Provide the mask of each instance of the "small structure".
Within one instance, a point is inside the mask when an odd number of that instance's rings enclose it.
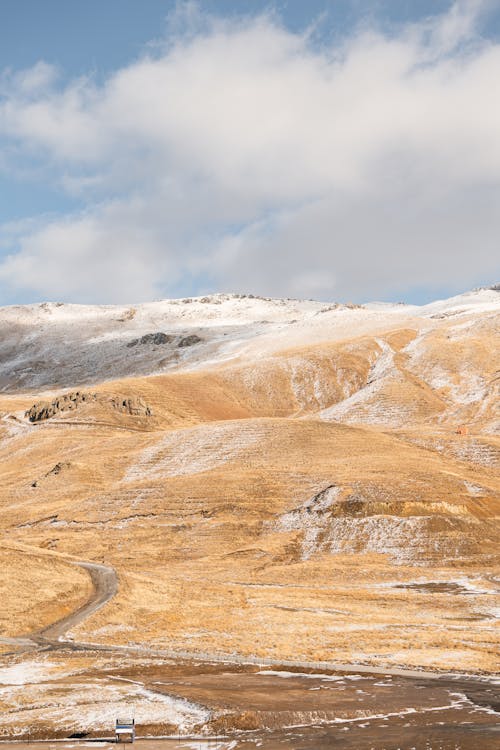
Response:
[[[135,718],[116,718],[115,735],[115,741],[122,743],[133,743],[135,739]]]
[[[456,434],[459,435],[463,436],[467,436],[469,431],[467,426],[465,425],[459,425],[456,430]]]

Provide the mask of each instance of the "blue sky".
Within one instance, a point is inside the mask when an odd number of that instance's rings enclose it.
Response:
[[[28,68],[42,59],[60,66],[68,76],[84,74],[91,70],[104,74],[124,65],[142,54],[145,46],[155,39],[163,36],[167,17],[176,5],[171,0],[87,0],[83,2],[70,2],[64,0],[4,0],[0,9],[0,67]],[[204,0],[201,5],[207,12],[224,17],[254,15],[271,9],[278,14],[289,29],[299,31],[318,21],[324,35],[345,33],[364,18],[374,18],[382,25],[396,24],[443,12],[449,5],[448,0],[301,0],[279,0],[272,2],[261,0]],[[489,21],[489,29],[494,22],[492,12]]]
[[[56,299],[84,302],[123,302],[220,290],[333,299],[402,299],[419,302],[498,280],[499,131],[494,107],[499,68],[500,6],[499,2],[426,0],[291,0],[278,2],[213,0],[197,3],[160,0],[86,0],[85,4],[60,0],[5,0],[0,7],[0,304]]]

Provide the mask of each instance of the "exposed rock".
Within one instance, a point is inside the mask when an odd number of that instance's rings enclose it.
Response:
[[[43,476],[46,478],[52,476],[56,476],[65,470],[71,467],[71,462],[59,462]],[[41,480],[36,480],[31,483],[31,487],[35,488],[38,487],[38,482]]]
[[[51,475],[58,475],[64,470],[71,467],[71,463],[69,462],[59,462],[48,472],[47,472],[45,476],[47,477]]]
[[[332,303],[334,304],[327,305],[319,310],[318,309],[317,315],[337,310],[341,307],[338,303]]]
[[[114,409],[133,416],[152,416],[152,410],[142,398],[133,396],[114,395],[110,396],[78,391],[71,393],[62,395],[51,402],[40,402],[33,405],[30,409],[25,412],[25,417],[29,418],[30,422],[36,423],[49,419],[63,412],[71,411],[83,404],[98,403],[110,406]]]
[[[134,339],[127,343],[127,347],[131,348],[137,345],[164,345],[173,342],[175,337],[161,332],[156,332],[143,335],[141,338]]]
[[[25,417],[29,418],[30,422],[39,422],[50,418],[61,412],[66,411],[73,410],[77,408],[79,404],[93,402],[97,400],[97,393],[88,393],[77,391],[71,393],[65,394],[50,402],[39,402],[34,404],[30,409],[25,412]]]
[[[195,334],[191,334],[181,339],[178,344],[179,347],[188,347],[196,344],[202,341],[202,338]]]
[[[126,398],[118,396],[110,398],[110,402],[115,409],[134,416],[152,416],[152,410],[144,400],[139,397],[124,397]]]
[[[55,549],[57,548],[57,544],[59,540],[57,538],[55,539],[47,539],[41,542],[39,546],[43,549]]]

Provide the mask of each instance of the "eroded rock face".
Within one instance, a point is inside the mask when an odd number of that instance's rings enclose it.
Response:
[[[75,410],[79,406],[85,404],[98,403],[124,413],[134,416],[144,416],[148,417],[152,415],[152,411],[148,404],[140,397],[117,395],[108,396],[92,393],[78,391],[64,394],[50,402],[38,402],[25,412],[25,416],[33,423],[44,421],[64,412]]]
[[[39,422],[50,418],[61,412],[76,409],[79,404],[94,402],[97,400],[97,394],[77,391],[68,394],[64,394],[50,402],[39,402],[34,404],[30,409],[25,412],[25,417],[29,418],[30,422]]]
[[[142,398],[138,397],[127,397],[115,396],[110,399],[111,406],[118,410],[133,416],[152,416],[152,410]]]

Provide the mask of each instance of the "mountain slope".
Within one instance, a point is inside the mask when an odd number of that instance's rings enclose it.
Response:
[[[258,655],[279,659],[332,660],[490,671],[498,668],[497,636],[500,491],[499,384],[500,294],[492,288],[420,308],[397,305],[345,306],[221,295],[199,299],[167,301],[127,308],[47,305],[0,309],[0,460],[2,467],[0,510],[4,554],[15,577],[20,558],[5,551],[22,545],[24,571],[32,570],[34,581],[45,575],[39,556],[54,560],[54,580],[73,602],[82,572],[60,561],[103,561],[117,570],[121,586],[115,599],[76,628],[72,637],[103,644],[138,644],[176,652]],[[23,592],[9,589],[5,608],[16,612],[15,627],[4,625],[3,638],[27,633],[35,625],[33,607],[22,612]],[[40,623],[47,621],[40,598]]]

